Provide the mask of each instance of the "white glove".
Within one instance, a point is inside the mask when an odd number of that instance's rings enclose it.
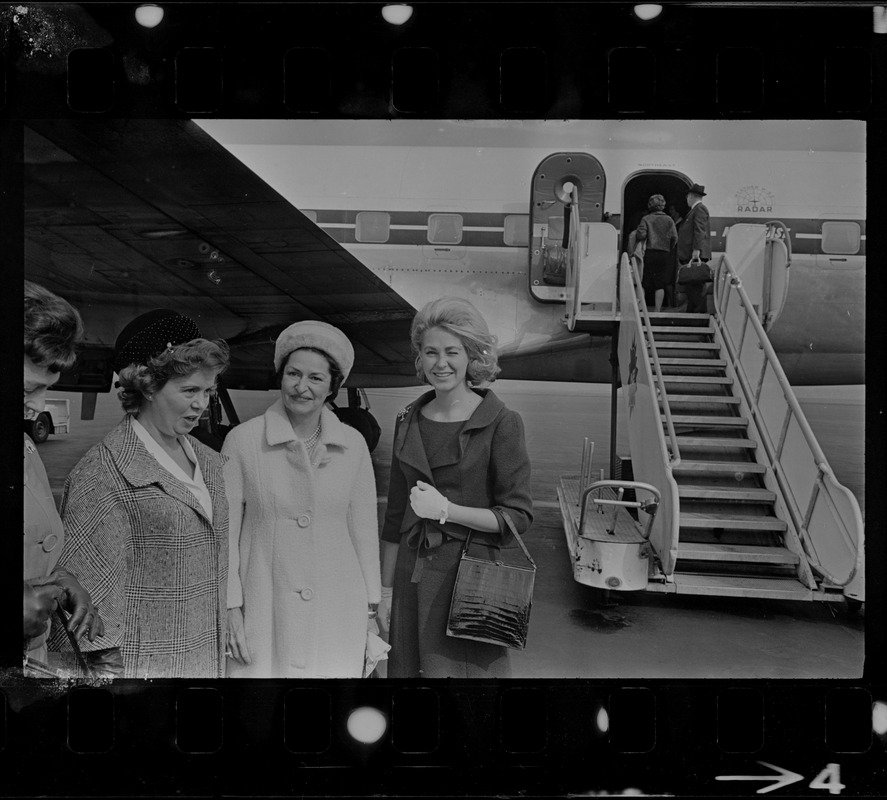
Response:
[[[377,619],[383,634],[387,634],[390,628],[390,621],[393,587],[383,587],[381,589],[381,599],[377,611]]]
[[[436,488],[420,480],[410,491],[410,501],[412,509],[420,518],[433,519],[442,522],[446,522],[449,502]]]

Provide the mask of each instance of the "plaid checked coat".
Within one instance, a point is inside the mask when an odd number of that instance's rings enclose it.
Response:
[[[105,635],[92,643],[83,638],[82,650],[122,647],[125,678],[223,677],[228,553],[228,510],[222,475],[223,457],[189,437],[212,499],[213,517],[212,525],[192,492],[156,462],[133,430],[128,416],[84,456],[66,480],[61,512],[67,537],[58,563],[73,572],[90,593],[105,623]],[[54,625],[50,649],[68,649],[64,632]]]

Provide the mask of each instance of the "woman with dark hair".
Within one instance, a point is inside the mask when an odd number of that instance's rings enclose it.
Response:
[[[227,573],[228,526],[221,457],[189,435],[204,412],[230,357],[225,342],[202,339],[194,321],[165,309],[139,315],[118,336],[114,362],[125,416],[123,421],[85,455],[67,479],[61,512],[68,536],[59,562],[76,571],[104,610],[105,634],[84,647],[86,660],[105,675],[138,678],[219,677],[223,676]],[[54,632],[52,645],[64,650],[66,642]]]
[[[354,351],[347,337],[335,327],[319,321],[303,321],[287,327],[276,340],[274,361],[280,396],[265,413],[231,430],[224,443],[225,477],[230,509],[230,567],[228,595],[228,677],[354,678],[363,676],[370,631],[375,632],[376,609],[380,599],[379,551],[375,480],[367,444],[360,433],[339,421],[326,402],[335,397],[354,364]]]
[[[73,574],[57,565],[65,534],[52,494],[46,472],[33,441],[24,434],[24,532],[23,635],[26,672],[29,665],[38,671],[49,662],[46,640],[53,612],[60,606],[71,615],[66,628],[79,641],[86,635],[90,641],[104,632],[103,623],[88,593]],[[25,280],[24,293],[24,420],[33,420],[44,410],[47,390],[58,381],[62,370],[71,368],[76,360],[77,346],[83,335],[83,327],[79,314],[68,302],[37,284]]]
[[[656,313],[661,311],[666,288],[669,281],[669,265],[672,249],[677,240],[677,232],[674,222],[670,216],[664,212],[666,199],[660,194],[654,194],[648,200],[648,213],[642,219],[637,228],[637,241],[645,243],[644,268],[642,283],[646,295],[653,294]]]
[[[500,550],[521,553],[505,518],[509,517],[519,534],[527,531],[533,516],[530,488],[530,463],[526,450],[522,420],[486,387],[499,373],[496,341],[477,309],[465,299],[445,297],[426,304],[412,322],[411,339],[419,379],[433,388],[399,413],[395,430],[387,509],[382,535],[382,602],[379,613],[384,628],[390,623],[389,677],[464,678],[511,676],[506,647],[447,636],[445,631],[462,545],[471,531],[473,555],[498,559]]]

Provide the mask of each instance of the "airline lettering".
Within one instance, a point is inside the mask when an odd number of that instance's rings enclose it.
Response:
[[[738,213],[772,213],[773,209],[774,195],[769,191],[762,187],[755,185],[751,185],[742,188],[736,192],[735,196],[737,204],[736,209]]]

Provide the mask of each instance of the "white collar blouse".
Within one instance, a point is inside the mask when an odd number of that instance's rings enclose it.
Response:
[[[205,482],[195,453],[188,439],[184,436],[179,439],[186,455],[193,465],[194,471],[193,477],[188,475],[170,456],[139,421],[135,416],[131,420],[133,430],[159,465],[181,482],[188,488],[198,501],[212,524],[213,517],[211,496]]]

